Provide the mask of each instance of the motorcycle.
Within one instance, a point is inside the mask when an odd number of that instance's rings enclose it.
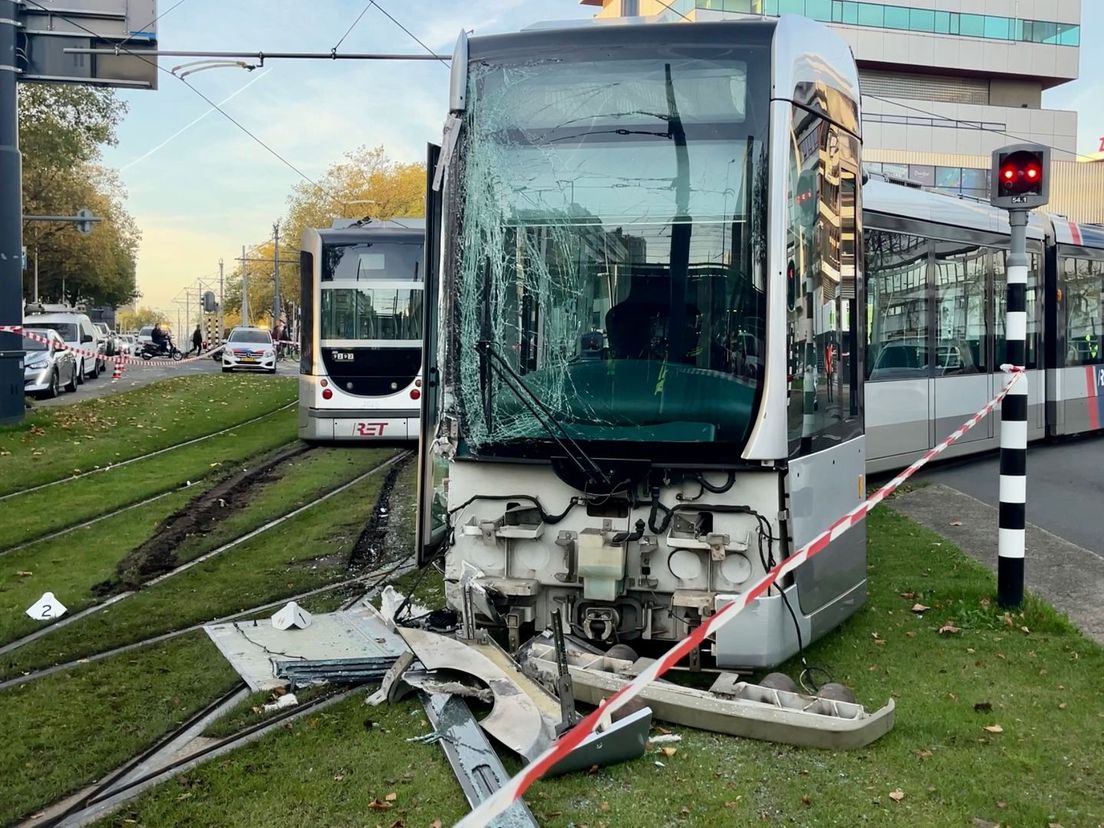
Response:
[[[166,343],[159,345],[151,342],[143,344],[139,356],[144,360],[167,357],[175,361],[179,361],[183,359],[183,354],[171,340]]]

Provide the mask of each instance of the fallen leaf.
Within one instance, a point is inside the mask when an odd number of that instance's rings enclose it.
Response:
[[[953,622],[947,622],[938,629],[938,634],[956,634],[962,631],[961,629],[953,624]]]
[[[1014,625],[1014,623],[1009,613],[1005,612],[1003,616],[1003,622],[1005,625],[1010,627]]]
[[[602,812],[608,812],[610,809],[610,804],[606,801],[602,801],[599,805],[599,810]]]
[[[962,521],[951,521],[949,525],[952,526],[961,526],[963,525]]]
[[[379,811],[388,810],[393,807],[391,803],[383,801],[377,798],[367,804],[370,809]]]
[[[990,725],[984,726],[984,730],[991,733],[998,734],[1003,732],[1003,726],[997,724]]]
[[[974,828],[1000,828],[999,823],[996,823],[976,817],[972,817],[972,824]]]
[[[973,654],[977,651],[973,648],[967,648],[966,652],[969,654]]]
[[[432,823],[430,824],[430,828],[443,828],[443,824],[442,820],[438,819],[434,819]]]
[[[394,803],[398,798],[398,793],[392,792],[386,795],[384,799],[387,802]]]
[[[684,806],[680,809],[680,813],[684,815],[688,815],[690,814],[690,810],[688,807]]]
[[[916,603],[911,607],[911,611],[915,613],[921,614],[925,612],[931,608],[920,603]]]
[[[15,573],[19,577],[28,577],[33,575],[33,571],[19,570]]]
[[[1061,711],[1062,710],[1066,709],[1068,705],[1064,702],[1061,703],[1059,703],[1058,707]]]
[[[1030,633],[1030,629],[1026,626],[1021,626],[1020,629],[1023,633],[1028,634]]]
[[[1007,806],[1007,802],[1002,800],[998,800],[995,804],[998,809],[1005,809]]]
[[[1049,822],[1047,828],[1062,828],[1064,827],[1060,824],[1056,822]]]
[[[929,750],[920,750],[915,753],[919,759],[923,760],[931,757],[934,754]]]
[[[907,600],[915,600],[919,595],[915,592],[909,591],[900,593],[900,597]]]
[[[911,638],[916,636],[916,632],[914,631],[906,631],[906,636]]]
[[[812,799],[807,793],[801,796],[801,801],[803,805],[809,807],[812,803]]]
[[[974,704],[974,712],[983,712],[987,713],[992,711],[992,704],[989,702],[979,702]]]
[[[673,757],[677,752],[677,748],[673,747],[662,747],[661,750],[662,754],[667,758]]]
[[[905,793],[899,788],[890,792],[888,795],[893,801],[898,802],[902,801],[905,797]]]
[[[334,781],[343,781],[345,777],[343,774],[338,774],[333,777]]]

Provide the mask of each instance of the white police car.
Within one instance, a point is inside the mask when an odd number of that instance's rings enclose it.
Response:
[[[236,327],[230,333],[222,353],[222,372],[227,373],[237,370],[260,370],[272,374],[276,374],[276,358],[275,347],[270,333],[265,329],[250,327]]]

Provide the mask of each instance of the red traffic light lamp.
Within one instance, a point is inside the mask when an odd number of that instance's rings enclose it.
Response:
[[[993,153],[993,185],[991,200],[994,205],[1008,209],[1015,208],[1028,209],[1046,204],[1048,200],[1048,189],[1049,149],[1040,145],[1024,144],[1002,148]]]

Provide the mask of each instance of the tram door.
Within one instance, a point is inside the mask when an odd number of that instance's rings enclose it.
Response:
[[[931,438],[933,446],[945,439],[991,399],[991,373],[994,369],[989,351],[989,316],[990,286],[997,271],[1003,276],[1004,252],[967,242],[934,240],[932,244],[932,272],[934,287],[930,330],[931,352]],[[989,416],[960,438],[959,444],[990,439],[993,435],[993,419]]]
[[[926,451],[931,443],[929,424],[931,393],[929,371],[930,358],[928,285],[929,255],[927,239],[894,231],[868,228],[865,241],[867,296],[867,382],[865,386],[867,456],[875,460]]]

